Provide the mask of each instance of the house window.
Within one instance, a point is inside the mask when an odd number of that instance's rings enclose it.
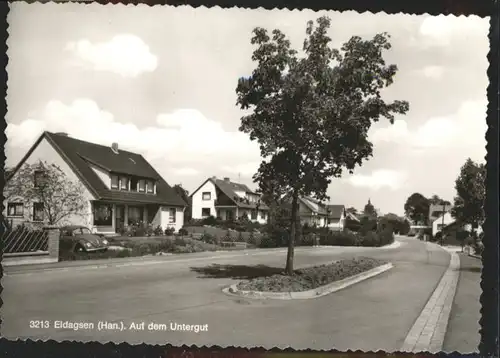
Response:
[[[255,210],[251,210],[251,220],[256,220],[257,218],[257,211]]]
[[[202,208],[202,217],[209,217],[211,215],[210,212],[210,208]]]
[[[145,180],[139,180],[138,187],[139,192],[145,192],[146,182]]]
[[[169,211],[169,223],[175,223],[176,221],[176,208],[170,208]]]
[[[93,225],[100,226],[112,226],[112,209],[111,205],[107,204],[100,204],[98,203],[93,205]]]
[[[227,210],[226,213],[226,220],[230,221],[234,219],[234,212],[231,210]]]
[[[44,221],[44,204],[42,203],[34,203],[33,206],[33,221],[35,221],[39,222]]]
[[[147,183],[147,193],[154,193],[154,182],[150,180],[148,180]]]
[[[202,200],[211,200],[211,193],[209,192],[203,192],[202,195]]]
[[[266,215],[265,211],[261,211],[260,215],[261,213],[261,218],[264,219],[266,219]]]
[[[24,207],[23,203],[8,203],[8,206],[7,215],[13,217],[23,217],[24,215]]]
[[[114,175],[112,175],[111,178],[111,188],[114,189],[118,189],[119,183],[119,181],[118,176]]]
[[[37,188],[43,185],[44,179],[44,172],[39,170],[35,170],[37,171],[34,171],[34,186]]]
[[[120,189],[123,190],[128,190],[128,186],[129,182],[128,178],[124,177],[121,177],[120,180]]]
[[[143,209],[144,208],[140,207],[129,206],[128,209],[128,225],[135,225],[139,224],[139,222],[143,221]]]
[[[130,190],[133,191],[137,191],[138,189],[138,179],[134,178],[131,178],[130,181]]]

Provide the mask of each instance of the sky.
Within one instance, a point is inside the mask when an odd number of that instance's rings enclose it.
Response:
[[[207,8],[81,4],[30,4],[14,2],[9,13],[7,116],[6,166],[15,166],[43,131],[66,132],[73,137],[105,145],[117,142],[120,148],[141,153],[171,185],[180,184],[191,192],[210,176],[227,177],[256,188],[251,179],[261,160],[258,145],[237,129],[244,112],[236,106],[237,78],[250,75],[256,64],[250,59],[254,48],[250,41],[252,28],[281,29],[295,48],[301,50],[307,22],[325,14],[333,20],[329,33],[336,48],[355,35],[368,39],[381,32],[389,32],[393,48],[384,55],[387,63],[395,63],[399,68],[394,84],[384,91],[385,100],[407,100],[410,104],[409,113],[397,117],[393,126],[385,118],[372,126],[368,136],[374,145],[374,156],[352,174],[333,179],[327,193],[332,204],[342,204],[362,210],[368,199],[383,213],[403,214],[405,200],[415,191],[429,197],[434,194],[451,201],[455,195],[454,182],[467,157],[483,163],[486,153],[487,65],[489,19],[476,17],[395,15],[348,12],[328,12]]]

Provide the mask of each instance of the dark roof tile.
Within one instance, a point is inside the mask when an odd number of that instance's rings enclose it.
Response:
[[[142,155],[123,150],[118,150],[118,154],[114,153],[109,147],[76,139],[68,136],[48,132],[44,132],[44,136],[51,142],[58,151],[66,160],[80,178],[99,199],[103,200],[126,201],[157,204],[163,204],[177,206],[186,206],[183,200],[175,191],[158,173],[147,161]],[[113,173],[130,175],[146,179],[152,179],[156,181],[157,187],[157,195],[120,191],[110,190],[102,181],[94,171],[89,164],[92,164],[109,171]]]

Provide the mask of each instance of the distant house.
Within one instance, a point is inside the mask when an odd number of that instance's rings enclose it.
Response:
[[[433,221],[432,222],[432,236],[434,237],[439,232],[443,230],[443,228],[455,222],[455,220],[452,216],[450,212],[448,211],[449,212],[445,212],[445,214],[438,217]]]
[[[108,147],[72,138],[64,133],[44,132],[33,145],[10,174],[6,181],[11,180],[25,163],[32,164],[42,161],[59,166],[69,179],[83,184],[87,207],[84,214],[67,218],[68,223],[88,226],[93,232],[105,234],[115,234],[120,228],[143,221],[163,228],[172,228],[177,231],[183,226],[183,212],[186,206],[185,202],[148,162],[142,155],[119,149],[117,142]],[[34,208],[24,209],[22,197],[4,201],[6,211],[3,215],[13,222],[33,221],[44,222],[43,212]]]
[[[201,219],[213,216],[225,220],[236,220],[246,215],[250,221],[266,224],[268,220],[269,207],[261,201],[261,195],[252,190],[244,184],[233,182],[228,178],[220,179],[216,177],[210,177],[203,182],[190,196],[191,200],[191,215],[193,219]]]
[[[428,215],[429,220],[429,224],[433,223],[435,220],[443,216],[446,213],[451,211],[452,205],[450,204],[443,204],[445,205],[439,204],[430,204],[429,207],[429,217]]]
[[[299,197],[299,206],[298,211],[300,220],[302,225],[306,224],[312,226],[323,227],[327,227],[334,231],[341,231],[344,229],[347,212],[344,205],[337,205],[325,204],[314,198],[310,197]],[[289,207],[289,200],[287,200],[288,205]]]

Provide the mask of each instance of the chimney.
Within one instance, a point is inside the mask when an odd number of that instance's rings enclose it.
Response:
[[[218,178],[215,176],[210,177],[214,180],[216,180]]]
[[[68,133],[64,132],[59,132],[55,133],[56,135],[68,137]]]
[[[229,177],[225,177],[224,180],[226,182],[230,182],[230,178]]]
[[[111,147],[112,151],[116,153],[117,155],[118,153],[118,143],[114,142]]]

